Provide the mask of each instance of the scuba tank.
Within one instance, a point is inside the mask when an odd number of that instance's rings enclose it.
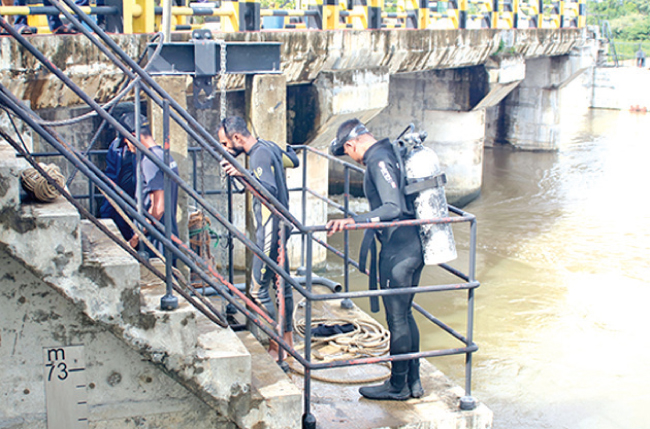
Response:
[[[411,124],[393,145],[400,161],[404,177],[403,191],[407,199],[412,201],[415,217],[419,219],[428,219],[449,217],[448,207],[444,189],[446,177],[442,171],[436,152],[422,144],[427,136],[426,132],[415,133],[413,124]],[[450,261],[457,257],[451,224],[432,224],[420,225],[419,229],[423,252],[424,262],[428,265],[436,265]]]

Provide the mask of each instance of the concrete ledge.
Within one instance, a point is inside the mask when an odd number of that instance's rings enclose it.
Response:
[[[241,417],[240,426],[247,428],[256,428],[259,421],[269,429],[282,429],[299,428],[301,423],[302,409],[302,395],[300,390],[296,387],[263,347],[250,332],[241,332],[237,335],[253,356],[255,362],[251,376],[253,406],[248,414]]]
[[[368,384],[379,384],[380,382],[364,382],[388,373],[388,369],[381,365],[368,365],[320,370],[312,372],[313,377],[338,380],[339,384],[312,379],[312,414],[316,417],[318,429],[441,429],[487,429],[492,427],[493,412],[481,403],[473,411],[460,411],[459,400],[464,394],[464,390],[455,384],[429,362],[421,359],[420,375],[425,392],[425,397],[403,401],[374,401],[365,399],[358,392],[359,387]],[[325,302],[320,300],[313,305],[313,317],[337,320],[368,320],[373,318],[355,306],[349,310],[341,308],[338,301]],[[292,371],[291,376],[296,385],[301,386],[304,381],[302,376]],[[303,317],[305,311],[299,307],[295,316],[299,319]],[[292,362],[292,367],[298,365]]]

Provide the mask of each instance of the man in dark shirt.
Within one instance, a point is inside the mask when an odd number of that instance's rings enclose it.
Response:
[[[339,219],[328,222],[329,235],[342,230],[344,226],[357,223],[382,222],[413,219],[413,214],[407,205],[400,183],[402,173],[391,143],[388,139],[377,141],[357,118],[344,122],[338,129],[336,139],[331,143],[330,152],[337,157],[346,154],[355,161],[366,166],[364,177],[364,192],[370,206],[370,212],[349,218]],[[387,227],[377,233],[381,246],[379,258],[379,276],[382,289],[417,287],[424,264],[419,232],[416,226]],[[419,330],[411,310],[413,294],[383,296],[388,327],[391,334],[390,345],[391,356],[419,352]],[[366,398],[381,400],[405,400],[411,397],[418,398],[424,394],[419,377],[419,359],[392,362],[391,377],[384,384],[359,388],[360,393]],[[365,234],[374,234],[373,230],[368,229]]]
[[[284,207],[288,208],[289,198],[284,167],[294,168],[298,166],[299,160],[289,145],[285,152],[274,143],[255,138],[249,131],[243,118],[234,116],[226,118],[222,121],[218,130],[219,141],[235,157],[244,152],[248,155],[252,174]],[[272,215],[270,210],[255,197],[253,204],[253,210],[256,233],[256,244],[273,260],[277,262],[280,249],[280,219]],[[269,293],[269,284],[276,288],[277,274],[255,255],[253,262],[252,273],[251,297],[272,317],[277,320],[275,307]],[[290,284],[286,281],[284,290],[286,317],[283,339],[293,347],[292,325],[293,305],[293,292]],[[222,167],[229,176],[242,176],[228,161],[222,161]],[[277,358],[280,350],[275,342],[271,342],[270,353]],[[284,269],[289,273],[289,266],[285,247]],[[285,237],[289,237],[290,227],[287,227]]]
[[[152,160],[143,155],[142,160],[139,166],[143,180],[142,194],[144,198],[143,207],[156,219],[164,224],[165,206],[164,173]],[[164,160],[164,150],[156,144],[152,136],[147,119],[141,115],[140,120],[140,142],[163,162]],[[171,179],[170,183],[171,219],[171,231],[173,235],[178,236],[178,230],[176,218],[178,191],[178,184]],[[125,128],[135,135],[135,113],[126,113],[121,117],[120,121]],[[159,241],[149,236],[150,242],[163,254],[165,249]],[[170,155],[170,168],[174,174],[178,175],[178,168],[176,163]],[[129,242],[133,248],[137,247],[139,240],[138,235],[133,235]],[[131,151],[135,153],[135,147],[129,141],[125,140]],[[147,248],[148,253],[153,256],[153,252]]]
[[[104,171],[105,175],[115,183],[128,195],[134,199],[135,193],[135,155],[127,144],[125,139],[120,136],[113,140],[109,146],[106,158],[106,168]],[[129,225],[115,209],[108,200],[104,200],[99,211],[101,218],[112,219],[119,229],[124,239],[128,241],[131,239],[134,233]]]

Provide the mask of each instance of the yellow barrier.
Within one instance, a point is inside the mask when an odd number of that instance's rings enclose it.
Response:
[[[385,12],[384,0],[367,0],[367,6],[358,4],[347,10],[348,0],[306,0],[304,10],[282,10],[281,14],[269,9],[259,10],[257,0],[223,0],[221,7],[206,11],[207,7],[172,6],[173,27],[183,25],[187,28],[201,28],[202,24],[187,25],[187,17],[198,16],[221,17],[221,32],[238,32],[245,26],[250,30],[262,17],[279,16],[305,18],[299,22],[289,23],[291,28],[311,28],[320,24],[324,30],[351,28],[358,30],[373,28],[396,28],[400,27],[438,29],[479,28],[487,26],[500,29],[523,28],[535,27],[540,28],[584,27],[586,23],[586,0],[562,0],[554,4],[546,4],[543,11],[539,11],[541,0],[498,0],[498,4],[491,0],[450,0],[438,3],[439,11],[429,11],[429,0],[398,0],[396,4],[397,12]],[[156,16],[154,0],[123,0],[123,33],[153,33],[160,25],[160,15]],[[49,33],[46,16],[42,14],[31,14],[31,6],[0,6],[0,16],[28,15],[28,25],[38,28],[40,33]],[[88,15],[92,12],[91,7],[81,7],[82,11]],[[246,23],[240,20],[246,15]],[[472,11],[480,13],[470,14],[470,6]],[[244,16],[242,7],[247,11]]]

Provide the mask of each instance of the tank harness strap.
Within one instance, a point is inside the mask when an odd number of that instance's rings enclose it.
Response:
[[[431,176],[426,178],[414,179],[407,179],[407,184],[404,188],[404,192],[406,195],[410,195],[432,188],[439,187],[443,187],[447,182],[446,176],[443,172],[442,174],[435,176]]]
[[[366,272],[366,265],[368,252],[370,252],[369,287],[370,291],[378,289],[377,282],[378,273],[377,270],[377,249],[375,239],[376,231],[371,229],[365,229],[364,234],[360,249],[359,262],[360,272]],[[371,312],[375,313],[379,312],[379,302],[377,296],[370,296],[370,304]]]

